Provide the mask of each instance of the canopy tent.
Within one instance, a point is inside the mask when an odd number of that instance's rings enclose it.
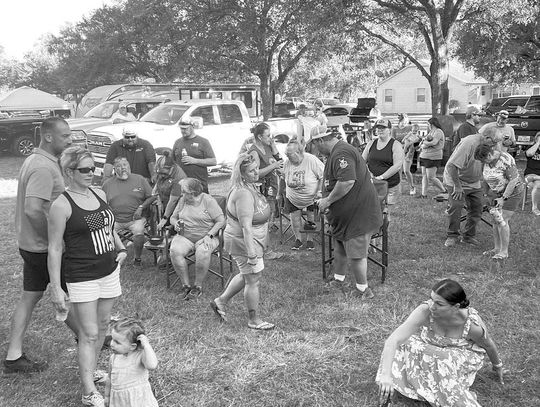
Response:
[[[23,86],[0,96],[0,110],[8,111],[19,110],[70,110],[71,107],[69,103],[55,96],[45,92],[25,86]]]

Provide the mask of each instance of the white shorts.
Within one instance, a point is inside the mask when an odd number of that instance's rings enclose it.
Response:
[[[75,283],[66,283],[70,302],[75,303],[90,302],[95,301],[101,298],[105,299],[116,298],[122,294],[119,275],[120,273],[120,267],[118,266],[113,273],[99,279]]]
[[[257,263],[254,265],[248,264],[248,257],[242,256],[232,255],[233,258],[237,265],[239,269],[240,274],[255,274],[261,272],[264,268],[264,263],[262,257],[257,257]]]

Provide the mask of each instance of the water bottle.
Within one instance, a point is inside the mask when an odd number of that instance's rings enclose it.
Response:
[[[65,309],[61,310],[55,309],[55,317],[56,321],[61,322],[67,321],[66,320],[69,312],[69,308],[70,304],[68,300],[66,300],[65,303]]]
[[[176,230],[179,235],[183,235],[184,233],[184,221],[180,219],[179,219],[176,224]]]
[[[183,157],[188,155],[187,151],[184,147],[181,152],[181,156]]]
[[[502,212],[498,207],[491,207],[488,212],[492,215],[494,223],[501,226],[506,226],[506,222],[503,217]]]

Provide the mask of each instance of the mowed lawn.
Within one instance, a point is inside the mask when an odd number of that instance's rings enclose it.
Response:
[[[497,344],[506,368],[510,370],[504,386],[498,385],[488,362],[478,375],[473,387],[483,407],[540,406],[540,303],[538,271],[540,262],[540,219],[530,214],[530,204],[512,220],[510,259],[498,270],[481,253],[491,247],[491,230],[483,223],[478,230],[481,249],[462,245],[449,249],[443,246],[446,225],[445,204],[427,200],[418,200],[403,194],[399,203],[390,209],[390,268],[386,284],[380,285],[380,270],[370,263],[368,276],[376,297],[367,303],[324,287],[320,264],[320,250],[291,252],[289,243],[280,247],[278,233],[272,233],[272,246],[288,254],[279,260],[267,261],[261,285],[261,315],[278,326],[276,330],[266,333],[249,330],[246,325],[246,312],[240,295],[228,307],[228,324],[219,324],[208,304],[221,290],[219,280],[209,275],[203,296],[197,301],[182,301],[178,295],[179,286],[167,291],[163,273],[154,268],[150,252],[145,254],[143,268],[125,267],[122,273],[123,294],[114,308],[114,315],[140,317],[146,323],[150,340],[159,357],[160,366],[150,375],[160,406],[377,406],[377,387],[374,381],[384,340],[420,302],[427,299],[434,281],[448,277],[456,279],[464,286],[473,306],[480,312]],[[55,321],[50,300],[47,293],[34,314],[25,342],[25,350],[29,356],[49,360],[50,368],[41,374],[0,376],[0,406],[33,407],[80,406],[80,394],[74,338],[64,325]],[[14,230],[14,198],[0,199],[0,226],[3,232],[0,248],[2,286],[0,290],[0,340],[3,358],[7,345],[10,318],[22,286],[22,263],[18,254]],[[3,155],[0,159],[0,178],[13,178],[21,161]],[[226,194],[226,177],[212,178],[211,192]],[[397,398],[394,406],[418,406],[423,404]],[[98,365],[105,369],[109,353],[103,351]]]

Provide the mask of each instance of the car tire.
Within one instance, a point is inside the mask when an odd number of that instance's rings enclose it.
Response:
[[[12,146],[12,152],[16,155],[25,157],[31,155],[33,151],[36,146],[35,145],[34,137],[26,135],[20,136],[15,139]]]

